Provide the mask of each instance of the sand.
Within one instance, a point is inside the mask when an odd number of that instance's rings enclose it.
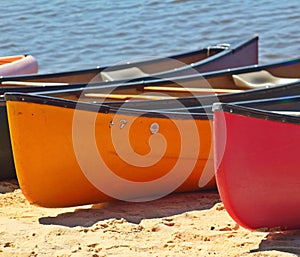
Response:
[[[241,227],[233,221],[224,208],[217,191],[184,193],[180,194],[173,194],[161,199],[149,202],[135,203],[117,201],[113,202],[67,208],[48,209],[30,205],[24,197],[16,181],[6,181],[0,183],[0,256],[95,256],[160,256],[282,256],[300,256],[300,231],[276,232],[270,233],[266,232],[250,231]]]

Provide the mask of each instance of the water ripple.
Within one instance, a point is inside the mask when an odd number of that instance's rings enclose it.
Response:
[[[138,1],[128,0],[120,1],[96,0],[78,1],[40,0],[38,5],[35,1],[12,0],[2,2],[1,22],[0,55],[6,55],[28,53],[35,55],[40,63],[40,72],[49,72],[53,71],[86,68],[129,60],[139,57],[156,56],[164,56],[178,52],[192,50],[209,44],[251,35],[258,33],[260,37],[260,62],[265,63],[299,56],[300,35],[299,30],[300,7],[298,0],[284,1],[274,1],[270,0],[254,1],[247,0],[241,1],[208,1],[170,0],[162,1],[152,0]]]

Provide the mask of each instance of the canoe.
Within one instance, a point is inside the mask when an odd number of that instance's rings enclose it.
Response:
[[[221,199],[230,216],[240,225],[251,230],[283,230],[300,228],[300,208],[300,189],[299,156],[298,151],[300,139],[300,99],[299,95],[275,100],[270,100],[262,103],[254,102],[242,105],[236,104],[215,104],[214,109],[214,146],[216,174],[216,179]]]
[[[52,85],[49,83],[61,84],[76,84],[94,82],[117,81],[121,80],[125,81],[130,79],[139,77],[156,78],[162,78],[188,75],[198,73],[213,71],[220,69],[232,68],[242,66],[252,65],[258,63],[258,36],[256,35],[250,37],[232,40],[228,40],[213,44],[207,46],[198,50],[188,52],[164,57],[136,62],[129,62],[122,64],[94,68],[81,70],[44,74],[40,74],[25,76],[14,76],[0,79],[0,82],[7,81],[39,82],[43,84],[48,82],[47,86]],[[21,87],[20,83],[17,87]],[[27,83],[26,87],[30,86]]]
[[[0,76],[9,76],[27,74],[33,74],[38,72],[38,64],[35,58],[31,55],[18,55],[16,56],[8,56],[0,57]]]
[[[44,91],[38,92],[34,92],[52,98],[60,98],[66,101],[93,103],[110,105],[111,107],[146,110],[162,110],[174,112],[183,108],[190,112],[203,112],[202,106],[209,106],[203,111],[211,113],[211,105],[216,101],[231,102],[254,99],[260,99],[268,97],[278,97],[284,95],[300,94],[300,89],[298,79],[300,76],[300,58],[294,59],[267,65],[257,65],[240,68],[204,73],[201,75],[195,75],[173,78],[149,81],[135,81],[122,84],[122,83],[113,84],[109,83],[105,87],[101,82],[99,86],[82,84],[76,85],[73,89],[55,90],[51,86],[51,90],[47,87],[43,87]],[[0,125],[0,167],[2,168],[0,174],[0,180],[15,178],[16,176],[11,147],[9,131],[7,121],[6,104],[3,98],[0,102],[0,114],[3,121]],[[247,79],[241,80],[241,77],[247,75],[252,77],[254,72],[260,76],[262,71],[272,73],[273,75],[266,78],[272,80],[272,88],[261,88],[256,85],[247,87],[245,93],[245,86],[237,86],[235,80],[240,79],[244,84]],[[140,99],[135,101],[126,99],[129,95],[136,95],[142,98],[146,96],[148,100]],[[112,92],[119,93],[114,96],[119,98],[118,94],[122,94],[121,100],[116,99],[112,99]],[[0,96],[9,90],[6,89],[0,89]],[[142,88],[151,89],[152,87],[151,95]],[[169,92],[160,92],[162,88],[167,88]],[[155,97],[156,100],[149,100],[148,97]],[[109,92],[109,97],[102,98]],[[153,87],[159,91],[153,92]],[[213,91],[220,90],[218,94]],[[26,92],[33,90],[29,86],[29,91]],[[21,93],[25,89],[20,89]],[[284,80],[279,77],[285,77]]]
[[[178,192],[212,188],[215,182],[210,173],[207,178],[204,169],[205,165],[210,171],[212,163],[210,147],[212,141],[206,135],[211,134],[211,127],[205,114],[195,115],[181,114],[168,114],[169,118],[165,117],[163,113],[146,113],[139,111],[129,111],[107,107],[84,103],[68,102],[61,99],[50,98],[25,94],[11,93],[6,95],[7,107],[15,161],[19,184],[23,193],[30,203],[38,206],[49,207],[63,207],[97,203],[116,199],[126,201],[147,201],[159,198],[174,191]],[[198,135],[202,136],[200,145],[196,139]]]

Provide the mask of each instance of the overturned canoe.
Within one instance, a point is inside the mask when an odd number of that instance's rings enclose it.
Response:
[[[96,82],[127,80],[139,77],[147,77],[162,78],[188,75],[192,74],[212,71],[222,69],[258,64],[258,36],[255,36],[228,41],[224,41],[219,43],[210,45],[199,50],[184,53],[160,58],[136,62],[131,62],[111,66],[99,67],[92,69],[45,74],[40,74],[29,76],[20,76],[5,78],[0,78],[0,82],[5,81],[41,82],[41,85],[46,82],[48,86],[52,83],[65,84],[74,84]]]
[[[221,199],[227,211],[236,222],[245,228],[252,229],[283,230],[300,228],[300,208],[300,187],[299,156],[298,152],[300,137],[300,96],[292,96],[260,102],[251,102],[242,105],[224,104],[218,104],[214,106],[214,144],[216,175],[216,179]]]
[[[16,56],[10,56],[0,57],[0,76],[9,76],[27,74],[33,74],[38,72],[38,64],[35,58],[31,55],[18,55]]]

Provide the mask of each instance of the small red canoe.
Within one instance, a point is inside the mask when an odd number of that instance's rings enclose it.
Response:
[[[216,171],[216,179],[221,199],[227,211],[236,222],[245,228],[252,229],[283,230],[300,228],[300,174],[299,170],[300,120],[300,107],[300,96],[283,98],[279,101],[269,100],[262,103],[248,103],[247,107],[239,105],[227,104],[214,104],[214,159]]]
[[[31,55],[20,55],[16,56],[10,56],[0,57],[0,76],[9,76],[16,75],[29,74],[33,74],[38,72],[38,64],[35,58]]]

